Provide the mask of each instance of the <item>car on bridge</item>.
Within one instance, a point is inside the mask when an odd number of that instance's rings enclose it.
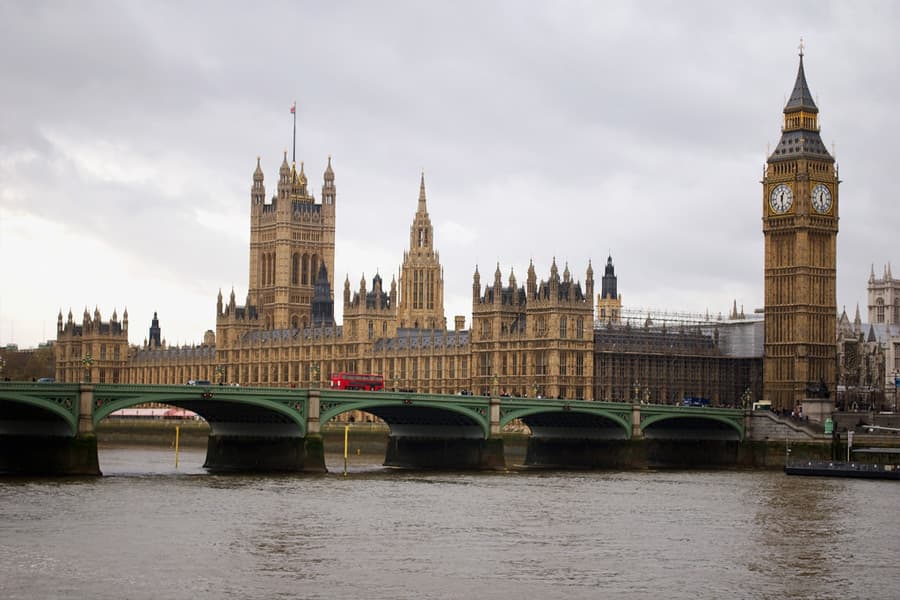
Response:
[[[697,397],[685,397],[683,400],[682,405],[686,407],[708,407],[710,403],[709,399],[705,398]]]

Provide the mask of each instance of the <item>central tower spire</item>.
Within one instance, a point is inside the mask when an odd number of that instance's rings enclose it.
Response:
[[[404,260],[401,268],[400,283],[401,293],[398,307],[399,325],[404,328],[446,329],[443,302],[443,274],[438,255],[433,246],[433,229],[427,209],[424,176],[424,171],[420,179],[420,187],[416,212],[410,231],[410,243],[409,250],[404,252]]]

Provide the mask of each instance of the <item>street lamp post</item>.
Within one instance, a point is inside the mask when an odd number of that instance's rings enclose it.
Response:
[[[310,367],[311,383],[311,387],[319,387],[319,376],[320,370],[318,362],[313,362]]]
[[[223,366],[217,365],[214,370],[216,377],[217,382],[219,385],[223,385],[224,381],[225,370]]]
[[[94,362],[94,360],[89,352],[84,355],[81,361],[83,366],[85,370],[85,381],[89,383],[91,380],[91,368]]]

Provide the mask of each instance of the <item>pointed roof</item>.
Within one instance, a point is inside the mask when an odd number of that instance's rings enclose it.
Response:
[[[818,109],[814,101],[806,80],[803,62],[803,53],[801,48],[798,71],[793,90],[784,110],[786,113],[802,110],[809,112],[817,113]]]
[[[421,174],[420,185],[420,190],[418,200],[418,212],[427,212],[426,203],[426,198],[424,176],[424,170]]]
[[[809,159],[833,163],[834,159],[821,139],[817,115],[818,111],[807,84],[803,64],[803,55],[801,50],[798,72],[793,91],[789,100],[784,109],[784,124],[780,141],[768,159],[769,163],[801,159]]]

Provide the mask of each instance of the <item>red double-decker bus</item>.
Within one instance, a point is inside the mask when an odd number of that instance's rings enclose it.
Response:
[[[378,374],[369,374],[347,373],[342,372],[340,373],[333,373],[330,378],[330,387],[337,389],[356,390],[379,391],[384,389],[384,380],[382,375]]]

